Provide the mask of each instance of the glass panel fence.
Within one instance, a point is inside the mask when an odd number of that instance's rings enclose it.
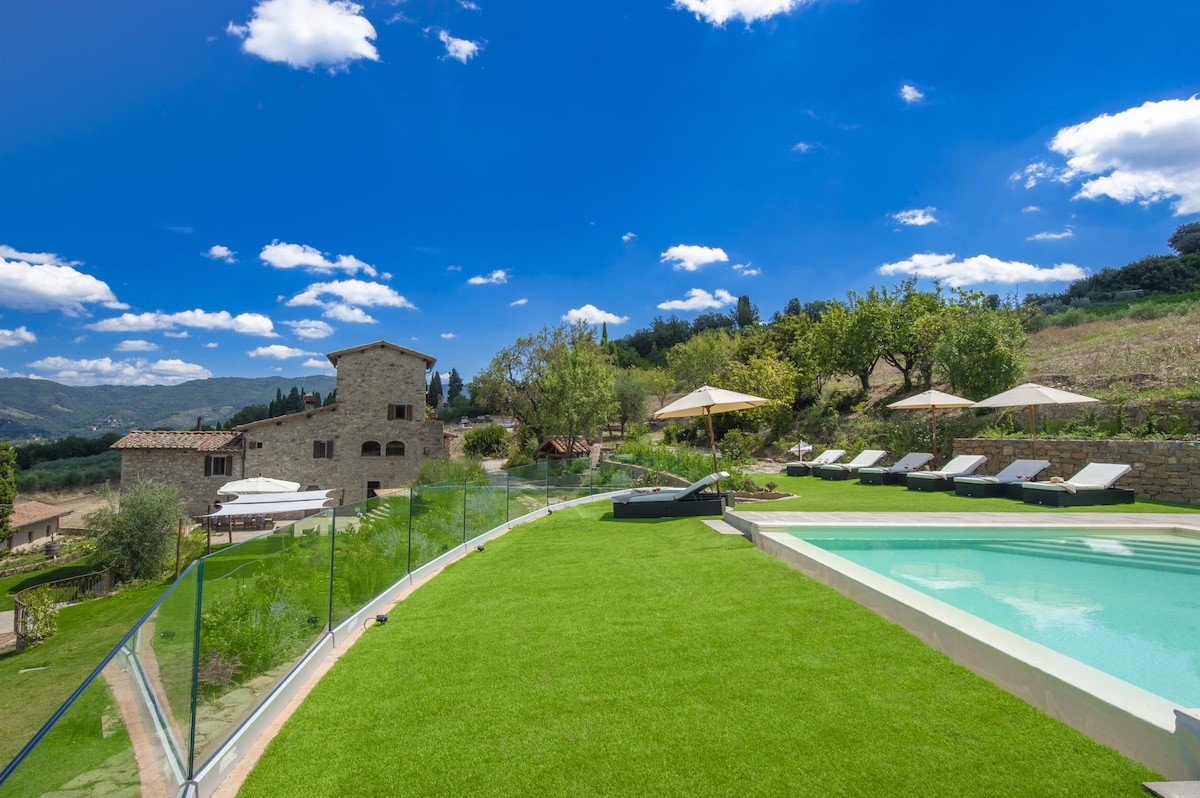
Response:
[[[513,519],[547,506],[547,482],[548,466],[546,462],[541,462],[508,470],[508,519]]]
[[[360,506],[339,508],[335,517],[332,627],[336,626],[390,586],[403,578],[408,571],[409,496],[396,494],[383,499],[374,499]]]
[[[493,479],[475,481],[466,485],[466,501],[465,505],[467,538],[469,540],[507,522],[508,503],[504,483]]]
[[[465,483],[433,483],[412,490],[409,547],[410,570],[415,570],[464,542],[465,502]]]
[[[327,511],[205,557],[201,564],[201,617],[197,675],[193,766],[198,770],[324,633],[328,619],[333,512]]]

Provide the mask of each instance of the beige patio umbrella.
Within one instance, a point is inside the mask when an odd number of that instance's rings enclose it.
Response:
[[[975,407],[1018,407],[1026,404],[1028,408],[1030,426],[1031,454],[1036,457],[1036,430],[1034,416],[1034,405],[1084,403],[1097,402],[1097,399],[1033,383],[1027,383],[975,403]]]
[[[702,415],[707,417],[709,436],[712,450],[713,472],[717,472],[717,454],[712,419],[712,414],[753,408],[768,403],[768,399],[704,385],[653,413],[655,418],[697,417]]]
[[[970,400],[940,391],[931,389],[907,398],[888,404],[888,408],[901,409],[929,409],[931,413],[932,427],[932,442],[933,468],[936,469],[938,464],[936,426],[936,409],[941,408],[960,408],[971,407],[977,404]]]

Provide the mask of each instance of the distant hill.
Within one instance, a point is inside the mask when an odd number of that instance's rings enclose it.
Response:
[[[0,439],[18,443],[34,440],[50,440],[72,435],[89,437],[108,432],[124,432],[134,429],[194,429],[199,417],[207,424],[218,423],[249,404],[268,404],[280,389],[285,395],[295,386],[303,390],[319,392],[323,399],[335,386],[335,377],[315,375],[306,377],[218,378],[191,381],[173,386],[67,386],[49,381],[24,378],[0,378]]]

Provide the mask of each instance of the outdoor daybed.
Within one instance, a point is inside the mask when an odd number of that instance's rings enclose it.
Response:
[[[883,450],[865,450],[848,463],[832,463],[812,467],[812,474],[822,479],[829,480],[845,480],[857,475],[860,468],[873,466],[888,453]]]
[[[910,452],[891,466],[859,468],[859,479],[861,484],[868,485],[903,484],[908,474],[918,470],[932,459],[932,454],[928,453]]]
[[[1033,480],[1051,464],[1046,460],[1016,460],[996,475],[974,475],[955,477],[954,482],[954,491],[960,496],[982,498],[1005,497],[1018,500],[1022,499],[1022,485]]]
[[[729,479],[730,473],[721,471],[710,474],[685,488],[663,488],[637,489],[612,497],[614,518],[657,518],[714,515],[723,515],[726,504],[732,505],[732,494],[728,495],[709,490],[710,486],[722,479]]]
[[[906,486],[908,490],[923,491],[945,491],[954,490],[954,478],[970,475],[984,463],[987,458],[981,455],[959,455],[946,464],[944,468],[939,470],[925,471],[908,474],[906,478]]]
[[[1121,464],[1090,463],[1068,480],[1062,481],[1041,481],[1022,484],[1022,499],[1024,503],[1051,506],[1083,506],[1134,503],[1135,493],[1132,489],[1114,488],[1113,484],[1132,469],[1129,465]]]
[[[812,469],[817,466],[827,465],[835,462],[845,455],[845,450],[835,449],[829,449],[813,460],[809,461],[790,462],[785,465],[787,476],[808,476],[812,474]]]

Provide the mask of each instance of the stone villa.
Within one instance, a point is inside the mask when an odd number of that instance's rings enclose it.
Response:
[[[191,515],[199,516],[213,511],[218,489],[228,481],[261,475],[299,482],[302,490],[333,490],[337,505],[359,501],[382,489],[394,488],[413,480],[423,460],[446,456],[442,423],[425,417],[426,374],[434,367],[434,357],[383,341],[332,352],[327,356],[336,370],[336,402],[319,408],[307,400],[302,412],[245,424],[230,431],[133,431],[112,445],[122,453],[121,480],[125,486],[142,479],[156,479],[178,485]]]

